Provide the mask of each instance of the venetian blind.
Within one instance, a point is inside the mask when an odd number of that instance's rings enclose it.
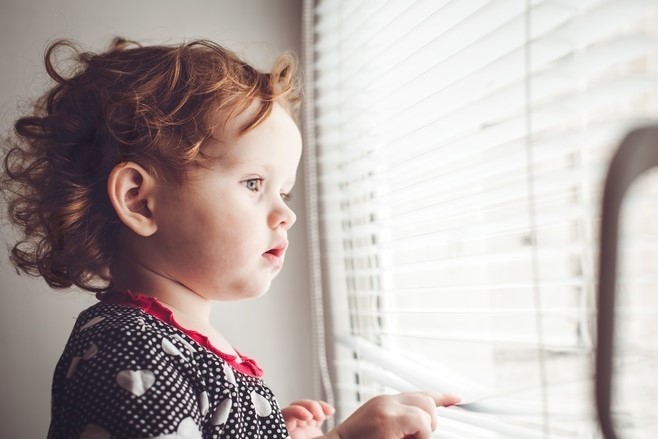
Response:
[[[308,75],[312,89],[311,170],[316,187],[324,291],[330,314],[333,381],[340,415],[344,417],[363,401],[380,392],[424,388],[461,394],[467,403],[462,408],[440,409],[442,420],[436,438],[597,437],[591,399],[598,227],[601,189],[608,161],[626,130],[658,117],[658,5],[656,1],[550,0],[321,0],[313,3],[306,25],[311,26],[312,61]],[[620,315],[627,320],[619,361],[621,378],[616,417],[628,434],[656,431],[658,394],[651,370],[656,366],[656,301],[649,293],[658,286],[658,240],[655,183],[649,177],[629,203],[625,232]]]

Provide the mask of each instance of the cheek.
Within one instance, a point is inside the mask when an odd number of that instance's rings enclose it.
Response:
[[[218,263],[228,265],[240,263],[252,253],[254,252],[254,244],[253,233],[250,233],[249,229],[244,221],[231,221],[228,217],[226,223],[219,222],[212,224],[207,223],[199,227],[199,232],[194,238],[200,254],[196,256],[211,259]]]
[[[244,259],[255,252],[266,251],[260,247],[268,244],[263,242],[261,229],[258,225],[258,213],[250,204],[244,205],[244,201],[227,196],[219,201],[206,199],[185,206],[186,210],[179,215],[171,215],[168,226],[172,247],[177,246],[186,249],[186,253],[201,265],[206,266],[202,259],[207,259],[209,264],[216,263],[227,264]]]

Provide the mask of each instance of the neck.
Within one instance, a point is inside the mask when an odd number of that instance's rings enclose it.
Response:
[[[179,323],[197,327],[210,325],[211,301],[199,295],[184,285],[172,279],[129,257],[123,257],[113,262],[111,269],[113,290],[130,290],[135,293],[153,297],[171,310]]]

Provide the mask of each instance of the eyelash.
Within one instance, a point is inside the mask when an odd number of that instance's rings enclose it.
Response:
[[[261,188],[264,178],[260,177],[258,178],[253,178],[245,180],[242,182],[247,189],[253,192],[259,192]],[[284,202],[288,202],[292,199],[292,195],[289,191],[288,193],[281,193],[280,195]],[[256,182],[257,186],[253,188],[249,187],[252,182]]]
[[[243,181],[244,186],[249,190],[253,192],[257,192],[261,190],[262,183],[264,179],[262,178],[253,178]],[[250,183],[253,183],[251,182],[255,182],[257,183],[257,187],[253,188],[250,187]]]

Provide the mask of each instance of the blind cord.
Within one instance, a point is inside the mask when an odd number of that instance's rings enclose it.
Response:
[[[308,249],[310,257],[310,289],[312,313],[313,350],[317,360],[317,368],[314,372],[314,390],[316,394],[324,394],[324,399],[334,407],[335,400],[327,358],[326,343],[325,318],[323,300],[320,239],[319,230],[319,215],[317,169],[317,157],[315,133],[316,127],[315,123],[314,100],[314,0],[304,0],[302,15],[302,49],[305,90],[303,108],[304,121],[303,126],[305,149],[305,173]],[[333,422],[331,418],[327,422],[328,429],[333,427]]]
[[[545,344],[543,327],[541,291],[539,285],[539,269],[538,242],[536,234],[535,201],[533,170],[533,151],[532,100],[531,77],[532,70],[531,61],[531,19],[532,13],[530,0],[525,0],[525,7],[524,36],[525,40],[524,49],[524,75],[526,79],[524,88],[526,156],[527,163],[526,172],[527,177],[528,213],[532,266],[533,292],[535,311],[535,320],[537,335],[539,376],[541,388],[542,415],[543,433],[546,438],[550,438],[549,409],[547,390],[548,383],[547,378]]]

